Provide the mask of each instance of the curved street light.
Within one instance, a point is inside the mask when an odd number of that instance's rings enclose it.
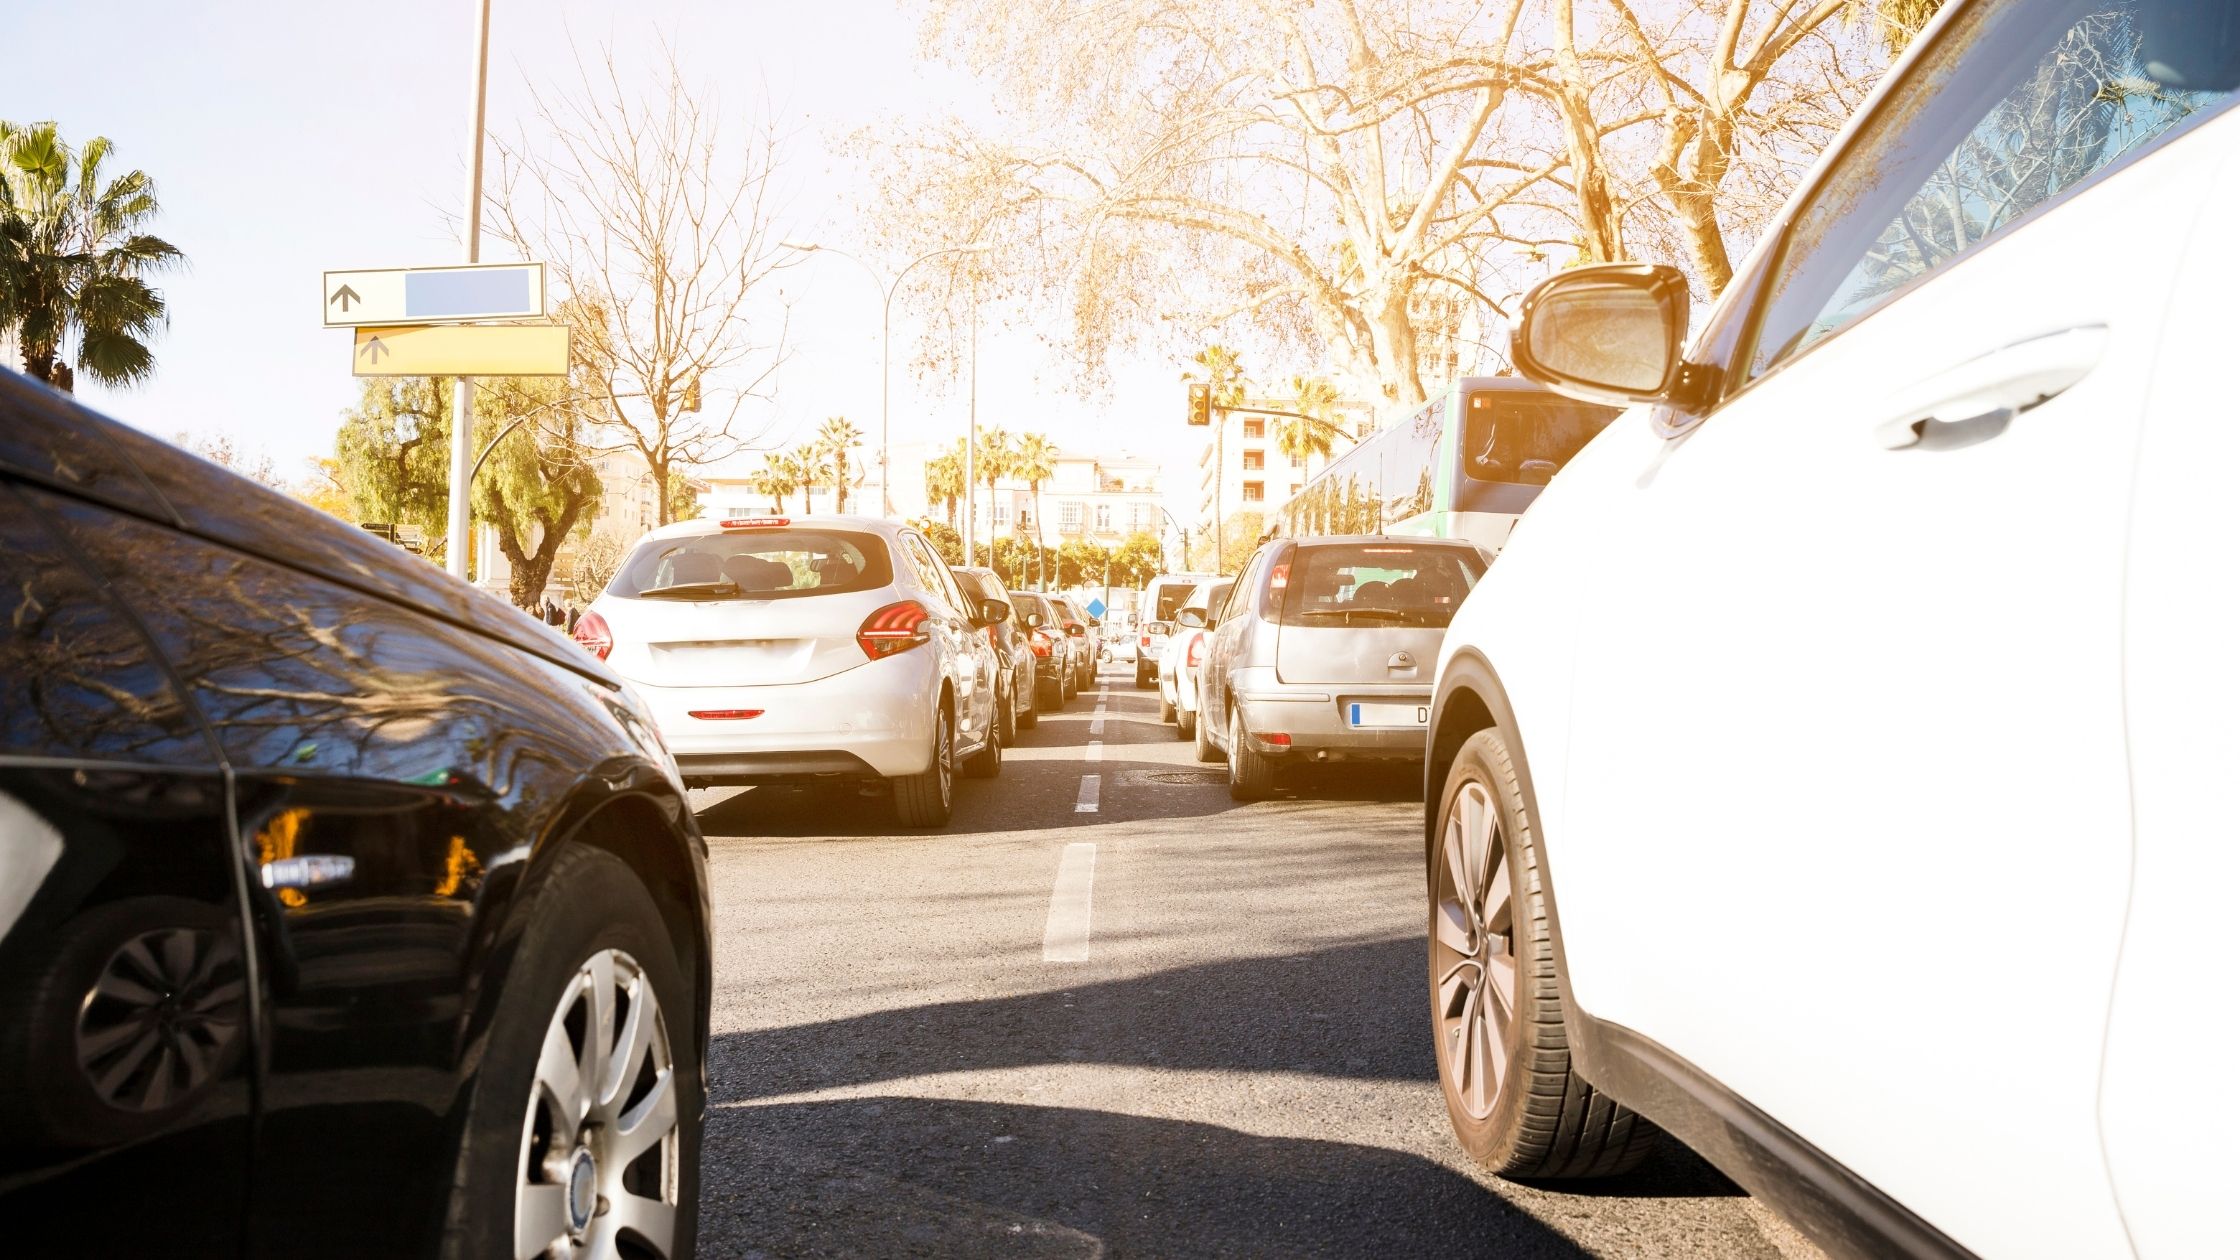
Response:
[[[904,278],[919,265],[934,258],[959,253],[982,255],[991,252],[991,246],[981,243],[936,249],[913,260],[896,273],[891,282],[882,284],[878,272],[868,263],[851,253],[818,243],[788,239],[779,241],[779,247],[805,254],[820,252],[831,253],[858,264],[882,291],[882,400],[879,462],[882,482],[882,515],[892,517],[891,470],[889,447],[889,366],[892,302]],[[968,515],[966,533],[969,538],[971,523]]]

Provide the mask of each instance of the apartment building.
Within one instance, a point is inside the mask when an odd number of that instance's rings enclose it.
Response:
[[[1331,453],[1295,456],[1284,453],[1278,440],[1287,417],[1218,411],[1198,461],[1198,494],[1193,533],[1210,529],[1215,521],[1243,510],[1269,511],[1286,501],[1329,462],[1351,448],[1352,441],[1336,442]],[[1357,440],[1375,431],[1368,405],[1342,404],[1340,424]],[[1247,406],[1286,409],[1296,404],[1286,400],[1248,400]]]

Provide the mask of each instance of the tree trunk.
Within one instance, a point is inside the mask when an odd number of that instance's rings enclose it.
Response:
[[[1403,406],[1413,406],[1424,401],[1427,397],[1418,371],[1416,331],[1408,309],[1409,286],[1402,282],[1393,282],[1386,289],[1384,299],[1373,312],[1371,332],[1387,399]]]
[[[38,344],[26,343],[22,348],[23,362],[25,374],[31,378],[70,392],[69,383],[58,383],[55,378],[55,372],[58,347],[52,344]]]

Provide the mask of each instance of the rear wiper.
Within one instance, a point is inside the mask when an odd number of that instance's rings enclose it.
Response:
[[[681,583],[642,591],[637,594],[639,598],[685,599],[734,597],[740,593],[739,587],[732,581],[723,580],[711,582]]]
[[[1397,610],[1378,608],[1302,610],[1296,615],[1302,618],[1342,618],[1350,623],[1354,618],[1400,621],[1410,620],[1415,615]]]

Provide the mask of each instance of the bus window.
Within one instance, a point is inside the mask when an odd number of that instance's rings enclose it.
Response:
[[[1618,414],[1617,409],[1534,391],[1480,391],[1468,395],[1463,443],[1465,471],[1472,480],[1544,486],[1559,469]]]

